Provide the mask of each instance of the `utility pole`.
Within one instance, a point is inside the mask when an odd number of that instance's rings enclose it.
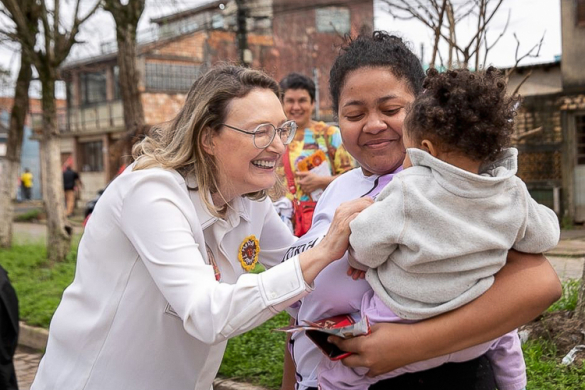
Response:
[[[247,67],[251,62],[251,53],[248,48],[247,37],[247,27],[246,23],[247,15],[247,8],[245,5],[245,0],[235,0],[237,8],[236,20],[237,28],[237,33],[236,38],[239,56],[240,64]]]
[[[315,90],[315,107],[314,111],[315,117],[316,120],[320,120],[320,98],[319,89],[320,91],[319,84],[319,69],[315,67],[313,69],[313,80],[316,87]]]

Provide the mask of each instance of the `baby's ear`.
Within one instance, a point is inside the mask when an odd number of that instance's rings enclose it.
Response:
[[[425,151],[432,155],[433,157],[437,157],[439,151],[436,147],[431,140],[425,139],[421,142],[421,146],[420,148]]]

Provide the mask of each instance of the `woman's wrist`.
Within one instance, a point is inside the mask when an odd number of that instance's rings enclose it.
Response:
[[[299,261],[305,282],[308,284],[312,284],[317,275],[330,263],[333,261],[322,248],[323,247],[318,245],[304,252],[299,255]]]
[[[328,185],[339,175],[336,175],[332,176],[322,176],[321,179],[321,188],[324,189],[328,187]]]

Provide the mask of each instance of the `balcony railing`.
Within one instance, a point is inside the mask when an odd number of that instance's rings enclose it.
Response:
[[[76,107],[65,107],[57,109],[57,120],[59,128],[61,134],[79,134],[98,133],[102,131],[110,131],[122,129],[124,124],[122,100],[114,101],[95,104],[90,106]],[[42,129],[42,114],[32,114],[32,123],[34,131]]]

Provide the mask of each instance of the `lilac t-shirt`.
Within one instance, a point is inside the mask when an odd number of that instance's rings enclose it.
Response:
[[[314,291],[287,311],[299,322],[305,320],[313,321],[331,316],[359,311],[364,293],[372,289],[365,280],[354,280],[346,274],[348,266],[347,253],[342,259],[331,264],[317,276],[314,282]],[[320,199],[316,208],[311,229],[288,250],[283,260],[286,260],[316,245],[326,234],[336,209],[341,203],[365,196],[376,197],[381,190],[392,180],[393,176],[402,170],[401,166],[393,173],[381,176],[377,175],[365,176],[360,167],[345,173],[331,183]],[[291,339],[292,346],[291,351],[297,370],[297,380],[302,390],[308,387],[317,387],[318,372],[317,368],[322,357],[322,352],[307,338],[302,331],[293,335]]]

